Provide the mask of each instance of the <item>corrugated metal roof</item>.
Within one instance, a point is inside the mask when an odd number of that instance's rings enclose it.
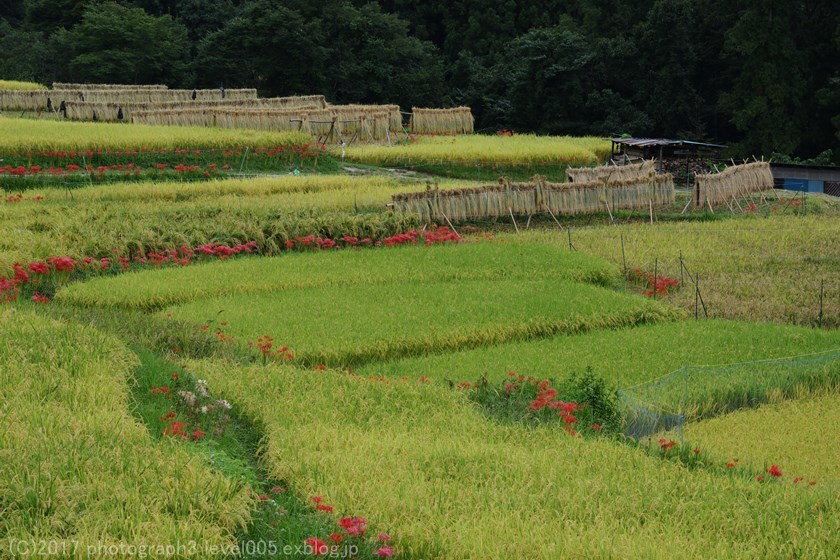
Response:
[[[689,141],[685,140],[676,140],[660,138],[612,138],[611,141],[617,143],[637,147],[668,146],[672,146],[676,147],[686,145],[719,148],[725,148],[728,146],[715,144]]]

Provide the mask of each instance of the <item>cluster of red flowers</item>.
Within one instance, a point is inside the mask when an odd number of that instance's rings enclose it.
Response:
[[[341,531],[334,532],[327,537],[332,544],[315,536],[306,539],[305,544],[310,548],[313,555],[325,555],[332,551],[335,552],[337,546],[349,539],[363,539],[367,530],[367,519],[360,517],[341,517],[338,522]],[[380,546],[375,553],[379,558],[393,557],[395,553],[394,547],[390,545],[391,537],[386,533],[381,533],[376,537]],[[312,501],[318,511],[322,511],[326,513],[332,513],[333,507],[323,503],[323,497],[315,496]]]
[[[779,209],[783,209],[792,207],[797,208],[801,207],[802,203],[802,199],[789,199],[785,200],[778,200],[776,204],[771,207],[771,211],[774,212],[778,211]]]
[[[282,346],[278,348],[274,348],[274,340],[271,336],[265,335],[258,338],[257,342],[248,341],[247,345],[251,347],[256,345],[263,357],[264,362],[270,361],[277,362],[285,360],[290,360],[294,359],[294,355],[289,350],[288,346]]]
[[[357,237],[345,236],[335,239],[327,237],[317,237],[313,235],[297,237],[286,241],[285,245],[286,249],[304,249],[325,250],[358,247],[394,247],[400,245],[416,245],[421,242],[426,246],[448,243],[456,243],[462,241],[459,234],[447,227],[439,227],[433,230],[424,231],[411,230],[391,236],[375,242],[369,237],[361,239]]]
[[[23,194],[19,193],[18,194],[10,195],[3,199],[5,203],[16,203],[21,202],[25,200],[38,201],[43,201],[44,197],[40,195],[35,195],[37,196],[26,198]]]
[[[640,287],[644,296],[663,296],[669,293],[671,289],[679,286],[679,281],[665,276],[656,276],[652,274],[643,272],[639,269],[627,270],[628,281]]]
[[[192,249],[186,247],[155,253],[144,254],[138,253],[133,258],[119,257],[115,259],[105,258],[94,259],[89,257],[77,260],[69,256],[48,257],[45,261],[34,261],[27,264],[15,263],[13,267],[14,275],[10,278],[0,277],[0,302],[11,302],[17,298],[19,287],[28,284],[41,284],[44,277],[54,273],[70,274],[74,272],[93,273],[112,269],[126,271],[133,265],[151,265],[157,267],[165,265],[178,266],[186,266],[206,257],[223,259],[235,254],[252,253],[256,250],[256,243],[252,241],[247,243],[230,246],[219,244],[205,244]],[[33,301],[44,303],[47,299],[36,292]]]
[[[667,452],[676,445],[676,441],[664,438],[660,438],[658,441],[660,448],[663,452]]]
[[[557,400],[558,391],[550,386],[549,380],[538,381],[534,380],[533,382],[539,389],[537,393],[537,397],[533,400],[528,408],[531,410],[537,411],[547,408],[553,410],[557,410],[557,412],[564,422],[563,429],[571,435],[577,434],[573,427],[578,421],[574,414],[580,409],[580,405],[575,402],[568,402]]]
[[[507,129],[505,129],[497,131],[497,135],[505,137],[509,137],[514,135],[512,131]]]
[[[422,231],[412,230],[383,239],[381,244],[385,246],[392,247],[398,245],[415,245],[422,240],[426,246],[437,244],[452,243],[457,243],[461,241],[461,235],[445,226],[441,226],[433,230],[427,231]]]

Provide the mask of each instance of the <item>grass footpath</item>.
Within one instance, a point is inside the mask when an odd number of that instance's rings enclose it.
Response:
[[[76,546],[81,558],[88,547],[100,544],[135,545],[197,541],[220,547],[233,545],[235,530],[246,521],[253,496],[245,485],[214,473],[199,459],[168,441],[155,441],[128,412],[129,396],[128,379],[138,360],[117,339],[90,328],[53,321],[25,311],[5,309],[0,312],[0,407],[0,531],[0,557],[5,555],[12,540],[55,540],[69,557]]]

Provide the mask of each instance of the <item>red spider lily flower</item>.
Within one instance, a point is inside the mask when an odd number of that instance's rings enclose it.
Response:
[[[809,486],[813,486],[816,485],[816,481],[811,481],[807,484],[809,484]]]
[[[311,537],[305,540],[305,544],[309,546],[312,550],[312,554],[317,555],[326,555],[329,550],[329,546],[326,542],[322,541],[316,537]]]
[[[46,263],[38,261],[39,262],[33,262],[29,263],[28,267],[30,272],[45,275],[49,273],[49,267]]]
[[[793,480],[793,484],[797,484],[805,479],[803,478],[805,477],[795,477]]]
[[[700,454],[701,452],[701,450],[699,449],[694,449],[692,450],[694,454]]]
[[[764,482],[764,476],[762,475],[758,475],[757,478],[758,482]]]
[[[258,500],[261,501],[267,501],[270,499],[268,495],[266,494],[261,494],[258,496]]]
[[[386,547],[382,547],[377,550],[376,555],[379,557],[391,557],[394,555],[394,551],[393,547],[387,546]]]
[[[179,374],[177,373],[173,373],[172,372],[171,377],[174,380],[178,380],[179,378]]]
[[[664,438],[660,438],[659,441],[660,446],[663,451],[666,451],[670,449],[677,444],[674,440],[667,440]]]
[[[31,298],[33,302],[42,304],[46,304],[50,302],[49,298],[40,294],[40,293],[36,292]]]
[[[285,492],[285,488],[279,486],[275,486],[271,488],[271,492],[276,494],[283,493]]]
[[[600,424],[594,424],[590,427],[593,429],[596,430],[600,430],[604,427]]]
[[[13,265],[14,277],[14,281],[19,284],[29,283],[30,279],[30,275],[25,271],[20,263],[16,263]]]
[[[349,534],[355,536],[362,536],[366,530],[366,524],[367,522],[365,518],[355,517],[347,517],[339,519],[339,525]]]
[[[378,536],[378,540],[381,542],[386,543],[391,541],[391,537],[386,533],[380,533]]]
[[[322,502],[323,502],[323,498],[320,496],[315,496],[311,499],[313,503],[318,504]]]
[[[185,424],[181,422],[171,421],[169,425],[164,431],[164,435],[170,435],[174,436],[179,435],[186,436],[185,429]]]
[[[724,465],[728,468],[734,468],[736,466],[735,463],[731,462],[728,462]]]
[[[343,536],[338,533],[332,533],[328,538],[335,544],[337,545],[341,543],[344,539]]]
[[[199,430],[194,430],[191,435],[194,441],[198,441],[202,439],[203,438],[205,434],[203,431]]]
[[[324,504],[319,504],[315,507],[318,511],[322,511],[328,513],[332,513],[334,508],[330,505]]]
[[[780,468],[776,465],[771,465],[771,467],[766,470],[767,473],[777,478],[782,476],[782,472]]]

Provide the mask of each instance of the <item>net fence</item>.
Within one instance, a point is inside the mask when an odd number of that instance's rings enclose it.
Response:
[[[691,365],[685,366],[651,382],[619,390],[618,395],[625,408],[625,435],[635,438],[647,437],[659,432],[670,431],[681,437],[684,422],[695,421],[762,404],[840,388],[840,348],[821,352],[781,358],[711,366]]]

